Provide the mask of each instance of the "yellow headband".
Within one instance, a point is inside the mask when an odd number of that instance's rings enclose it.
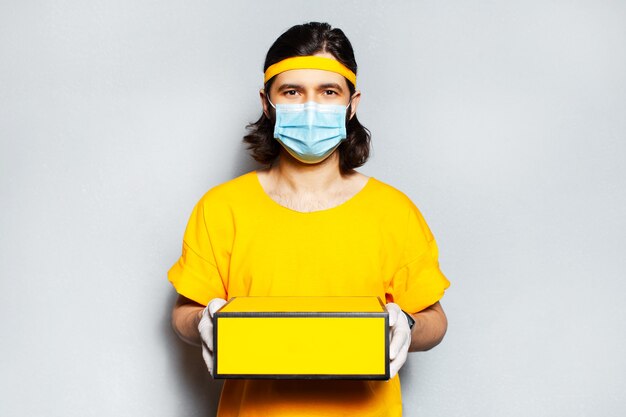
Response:
[[[297,69],[316,69],[334,72],[344,76],[346,78],[356,87],[356,74],[337,60],[329,58],[317,56],[300,56],[285,59],[270,66],[265,72],[264,83],[266,83],[273,77],[285,71]]]

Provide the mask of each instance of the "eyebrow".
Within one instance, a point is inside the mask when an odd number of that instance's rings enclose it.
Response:
[[[297,90],[302,89],[304,88],[300,85],[296,84],[283,84],[279,86],[278,90],[279,92],[288,89],[297,89]]]
[[[333,88],[339,90],[339,92],[343,92],[343,89],[339,84],[335,83],[325,83],[327,84],[323,84],[318,87],[320,89],[329,89]]]

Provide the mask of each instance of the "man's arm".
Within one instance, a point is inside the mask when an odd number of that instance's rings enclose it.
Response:
[[[412,329],[411,334],[411,343],[408,351],[427,351],[438,345],[442,340],[447,330],[447,319],[439,301],[431,306],[417,313],[410,315],[415,319],[415,324]]]
[[[198,326],[203,310],[206,307],[181,295],[179,295],[173,308],[172,313],[172,326],[177,335],[184,341],[192,345],[201,346],[201,341]]]

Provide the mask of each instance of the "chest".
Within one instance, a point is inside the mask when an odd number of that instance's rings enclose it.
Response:
[[[369,219],[358,216],[349,216],[341,220],[326,221],[322,218],[295,215],[293,219],[284,219],[258,218],[255,227],[247,228],[238,235],[233,245],[230,262],[229,284],[232,295],[234,291],[247,295],[379,295],[383,293],[395,266],[394,254],[400,250],[400,243]]]
[[[283,193],[276,191],[269,191],[268,196],[278,204],[289,209],[299,212],[307,213],[311,212],[331,209],[344,203],[354,196],[354,190],[350,189],[345,189],[332,193],[317,194],[307,193]]]

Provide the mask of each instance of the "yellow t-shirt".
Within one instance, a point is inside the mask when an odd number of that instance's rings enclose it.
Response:
[[[330,209],[306,213],[291,210],[276,203],[264,191],[254,171],[215,187],[207,192],[194,208],[184,236],[182,256],[169,272],[169,279],[179,294],[205,305],[215,297],[227,299],[238,296],[378,296],[383,300],[399,304],[404,311],[415,313],[437,302],[450,284],[438,268],[438,249],[432,234],[418,209],[403,193],[373,178],[369,179],[364,188],[345,203]],[[402,416],[400,382],[397,376],[389,381],[293,380],[228,380],[224,383],[218,413],[219,417],[242,416],[335,416],[339,415],[378,416]]]

